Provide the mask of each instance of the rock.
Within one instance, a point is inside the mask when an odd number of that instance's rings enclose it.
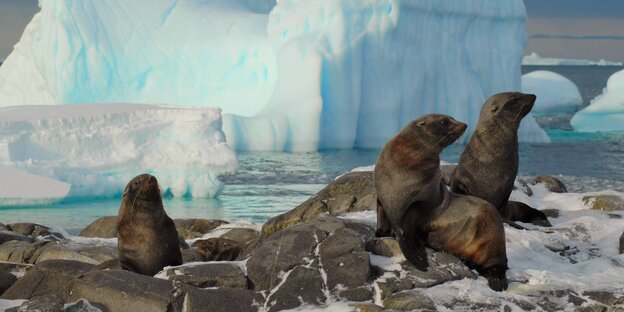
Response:
[[[80,232],[79,236],[85,237],[89,237],[112,238],[117,237],[117,216],[105,216],[99,218],[95,221],[90,224],[84,229]]]
[[[198,240],[193,243],[193,245],[197,251],[202,255],[205,261],[232,261],[236,260],[241,253],[241,244],[235,241],[234,241],[218,237],[216,238],[211,238],[203,240]]]
[[[5,312],[28,312],[32,311],[41,312],[54,312],[63,311],[64,303],[64,299],[57,294],[52,293],[35,297],[28,301],[24,302],[21,306],[14,308],[9,309]]]
[[[38,224],[30,223],[14,223],[8,225],[13,232],[19,233],[23,235],[29,235],[34,237],[41,236],[45,236],[50,235],[49,228]]]
[[[391,237],[384,237],[380,238],[376,238],[369,241],[366,245],[366,251],[371,252],[376,255],[387,257],[395,257],[403,255],[397,240]]]
[[[37,250],[52,242],[53,241],[41,241],[33,243],[26,241],[10,241],[0,245],[0,261],[4,261],[18,263],[34,263],[38,254],[35,254]]]
[[[1,295],[16,282],[17,278],[12,274],[8,272],[3,269],[0,269],[0,295]]]
[[[349,304],[349,306],[353,311],[362,312],[380,312],[384,310],[385,309],[384,307],[369,303],[351,303],[353,304]]]
[[[23,241],[30,242],[31,240],[30,238],[22,234],[10,231],[11,230],[0,230],[0,245],[10,241]]]
[[[418,291],[408,291],[395,294],[387,298],[383,301],[384,307],[401,311],[414,311],[418,310],[420,311],[424,310],[435,311],[437,310],[435,304],[430,298]]]
[[[260,236],[260,232],[250,228],[233,228],[219,237],[226,239],[234,241],[239,243],[241,247],[241,253],[239,254],[238,259],[243,259],[247,258],[258,244]]]
[[[176,219],[172,221],[174,221],[178,234],[185,239],[192,239],[196,238],[201,237],[205,234],[224,224],[228,224],[228,222],[221,220],[192,219]]]
[[[269,311],[278,311],[297,308],[304,304],[317,305],[324,303],[326,298],[323,292],[323,280],[318,269],[311,268],[307,268],[303,266],[298,266],[289,273],[285,282],[280,286],[278,290],[267,299],[267,303],[269,306]]]
[[[182,260],[183,258],[183,263],[198,262],[202,262],[206,260],[202,254],[194,248],[188,248],[190,249],[185,249],[181,250]]]
[[[28,271],[25,276],[13,284],[0,298],[5,299],[30,299],[41,296],[53,294],[64,300],[68,297],[72,281],[79,276],[91,270],[94,266],[89,264],[75,261],[59,260],[52,260],[39,263]]]
[[[620,293],[615,293],[608,291],[595,290],[593,291],[584,291],[582,294],[583,296],[607,306],[612,307],[620,306],[624,305],[624,296]]]
[[[70,303],[66,304],[63,310],[63,312],[104,312],[103,310],[93,305],[87,301],[82,299],[75,302]]]
[[[591,209],[611,212],[614,211],[624,211],[624,199],[619,196],[615,195],[591,195],[589,196],[583,196],[582,199],[585,205]]]
[[[624,254],[624,231],[623,234],[620,236],[619,241],[619,254]]]
[[[450,164],[446,165],[440,165],[440,168],[443,182],[447,185],[450,185],[451,180],[455,170],[457,166],[456,164]]]
[[[538,176],[531,180],[530,185],[535,185],[541,183],[545,185],[546,189],[550,191],[550,192],[561,193],[566,193],[568,192],[566,186],[559,180],[558,179],[551,176]]]
[[[220,312],[249,311],[257,311],[263,306],[265,301],[262,294],[249,290],[227,289],[209,289],[205,290],[195,289],[191,289],[185,294],[183,309],[184,312],[205,312],[203,311]]]
[[[116,244],[95,244],[87,242],[65,240],[67,241],[53,242],[47,244],[41,248],[37,249],[35,255],[36,259],[34,263],[38,263],[43,261],[60,259],[65,260],[73,260],[97,265],[101,263],[118,257],[118,252]]]
[[[369,282],[371,278],[371,271],[369,254],[365,251],[364,242],[356,231],[344,227],[336,229],[332,235],[319,244],[319,252],[322,269],[327,273],[327,287],[332,293],[336,293],[339,297],[344,298],[350,301],[362,301],[371,300],[373,296],[373,291],[369,286]]]
[[[267,290],[272,289],[279,284],[281,278],[279,276],[280,272],[286,272],[292,270],[295,266],[308,264],[309,260],[315,258],[314,252],[318,243],[327,237],[327,233],[315,228],[308,224],[298,224],[278,232],[262,241],[258,248],[255,249],[247,263],[248,277],[252,284],[255,290]]]
[[[179,291],[175,291],[173,282],[138,274],[131,271],[111,270],[86,273],[74,281],[69,301],[73,302],[82,299],[86,300],[95,305],[101,306],[110,312],[125,311],[141,312],[162,311],[179,311],[184,297],[184,292]]]
[[[10,231],[10,228],[6,225],[4,223],[0,223],[0,231]]]
[[[372,172],[353,172],[341,176],[315,195],[290,211],[272,218],[263,225],[261,233],[262,237],[267,237],[280,230],[301,222],[313,219],[317,216],[323,214],[336,215],[340,213],[370,210],[376,210],[376,196],[373,184]]]
[[[165,270],[163,275],[167,277],[168,280],[177,281],[193,286],[203,288],[212,287],[242,289],[248,289],[248,282],[244,273],[238,265],[227,263],[207,263],[195,265],[172,267]]]
[[[520,189],[525,195],[529,196],[533,196],[533,192],[529,185],[524,180],[520,179],[516,179],[514,182],[513,190]]]

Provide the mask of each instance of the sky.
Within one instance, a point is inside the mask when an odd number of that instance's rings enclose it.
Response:
[[[624,61],[624,0],[524,0],[528,16],[527,26],[528,42],[525,53],[537,52],[540,56],[589,59],[596,60],[603,58],[614,61]],[[38,11],[37,0],[0,0],[0,60],[6,58],[19,38],[23,30],[34,14]]]

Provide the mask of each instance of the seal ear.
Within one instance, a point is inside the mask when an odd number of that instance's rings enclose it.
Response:
[[[491,112],[494,113],[498,111],[499,110],[499,106],[497,105],[495,105],[495,106],[491,108]]]
[[[426,120],[423,120],[419,122],[418,125],[419,126],[424,126],[428,123],[427,122]]]

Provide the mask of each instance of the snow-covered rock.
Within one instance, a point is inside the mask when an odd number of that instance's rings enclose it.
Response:
[[[550,57],[542,57],[535,52],[534,52],[529,55],[524,56],[522,60],[522,65],[537,66],[622,66],[624,63],[605,60],[601,59],[598,61],[579,59],[556,58]]]
[[[66,183],[46,177],[34,175],[12,167],[0,165],[0,206],[38,205],[42,204],[46,204],[57,201],[66,197],[70,190],[70,185]]]
[[[537,98],[536,102],[532,110],[533,113],[540,114],[549,113],[572,112],[576,111],[582,104],[582,98],[578,87],[569,79],[557,73],[543,70],[531,72],[522,76],[522,92],[535,94]]]
[[[624,131],[624,69],[615,73],[608,79],[606,88],[603,91],[603,93],[592,100],[590,105],[582,110],[576,113],[571,120],[571,124],[575,131],[587,132],[608,131]]]
[[[0,69],[0,106],[27,104],[111,103],[122,102],[215,106],[223,108],[225,133],[229,144],[237,150],[315,150],[320,148],[380,147],[411,119],[426,113],[436,112],[448,114],[471,125],[476,124],[482,102],[496,92],[520,90],[520,61],[526,38],[524,30],[526,15],[522,0],[460,2],[448,0],[361,0],[283,0],[276,4],[270,0],[137,0],[132,2],[43,0],[40,13],[34,17],[16,48]],[[520,132],[520,141],[548,142],[546,134],[530,116],[524,119]]]
[[[143,172],[155,174],[164,192],[174,196],[212,197],[217,195],[223,186],[217,176],[233,172],[237,167],[236,155],[226,144],[221,128],[220,110],[215,108],[182,108],[148,105],[126,104],[96,105],[17,106],[0,109],[0,163],[25,170],[31,173],[56,179],[66,183],[54,182],[42,178],[30,187],[19,187],[2,189],[2,196],[17,196],[27,198],[41,194],[46,196],[67,194],[66,182],[72,186],[68,196],[78,197],[83,196],[112,196],[120,194],[130,179]],[[3,177],[2,183],[12,183]],[[56,186],[45,191],[48,185]]]

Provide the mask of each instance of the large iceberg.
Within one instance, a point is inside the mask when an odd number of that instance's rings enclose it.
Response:
[[[173,196],[215,197],[223,187],[218,176],[235,172],[237,165],[236,155],[226,144],[221,128],[221,110],[214,108],[185,108],[130,104],[97,105],[16,106],[0,109],[0,164],[25,171],[31,174],[52,178],[71,185],[68,197],[107,197],[119,195],[132,177],[144,172],[155,174],[164,193]],[[34,188],[21,188],[26,192],[39,193],[50,185],[57,185],[55,194],[63,193],[63,187],[44,179],[40,184],[30,177]],[[19,192],[10,192],[0,197],[9,198],[13,195],[26,199],[35,195],[21,196]],[[17,183],[10,177],[20,176],[13,174],[8,176],[2,175],[3,183]]]
[[[533,113],[540,114],[567,112],[575,112],[582,105],[583,101],[578,87],[569,79],[557,73],[543,70],[531,72],[522,76],[522,92],[535,94],[537,98],[535,105],[532,110]]]
[[[66,197],[69,193],[71,185],[66,183],[49,178],[35,175],[26,172],[12,167],[0,165],[0,194],[0,206],[42,205],[58,201]]]
[[[624,70],[620,70],[612,75],[607,81],[607,85],[602,94],[593,99],[590,105],[582,110],[576,113],[571,120],[571,124],[575,131],[587,132],[610,131],[624,131]]]
[[[238,150],[274,150],[303,151],[323,148],[380,147],[408,121],[422,114],[435,112],[450,114],[474,127],[485,98],[497,92],[520,90],[520,63],[526,39],[524,28],[526,16],[522,0],[477,0],[468,2],[447,0],[283,0],[278,2],[267,0],[168,0],[98,1],[40,0],[41,12],[34,17],[15,49],[0,69],[0,105],[105,103],[124,102],[216,106],[224,110],[223,127],[229,145]],[[530,116],[524,120],[520,132],[520,141],[546,142],[550,139]]]

